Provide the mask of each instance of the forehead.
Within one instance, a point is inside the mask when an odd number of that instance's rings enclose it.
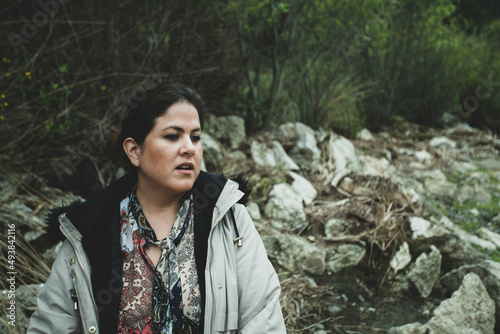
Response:
[[[193,128],[200,127],[200,122],[199,115],[197,110],[191,103],[187,102],[176,102],[169,107],[162,115],[157,118],[155,124],[155,128],[168,126],[189,127]]]

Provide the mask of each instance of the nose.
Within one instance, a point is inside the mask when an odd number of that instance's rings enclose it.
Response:
[[[195,151],[195,147],[193,142],[190,136],[187,136],[183,142],[182,146],[180,150],[181,155],[189,155],[189,156],[193,155]]]

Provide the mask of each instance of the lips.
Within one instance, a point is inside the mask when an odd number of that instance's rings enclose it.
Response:
[[[178,172],[186,175],[190,175],[193,174],[194,170],[194,166],[193,163],[189,162],[184,162],[176,167],[176,171],[178,171]]]
[[[177,170],[193,170],[193,163],[187,162],[185,162],[181,164],[176,167]]]

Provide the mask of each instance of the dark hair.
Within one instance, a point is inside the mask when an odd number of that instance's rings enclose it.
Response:
[[[171,106],[177,102],[187,102],[193,105],[197,110],[200,120],[200,125],[203,129],[203,122],[205,111],[205,107],[203,101],[196,91],[184,85],[177,83],[160,83],[159,85],[147,90],[137,91],[128,104],[122,117],[122,126],[113,146],[115,161],[129,172],[135,171],[134,167],[123,149],[123,143],[126,138],[130,137],[134,139],[137,144],[142,145],[146,137],[154,126],[157,118],[165,114],[166,110]]]

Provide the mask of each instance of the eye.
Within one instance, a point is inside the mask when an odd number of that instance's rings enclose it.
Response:
[[[174,141],[178,139],[179,137],[179,135],[175,134],[167,134],[169,135],[165,135],[164,138],[168,140]]]
[[[192,136],[191,137],[193,142],[199,142],[201,140],[201,136],[199,135],[194,135]]]

